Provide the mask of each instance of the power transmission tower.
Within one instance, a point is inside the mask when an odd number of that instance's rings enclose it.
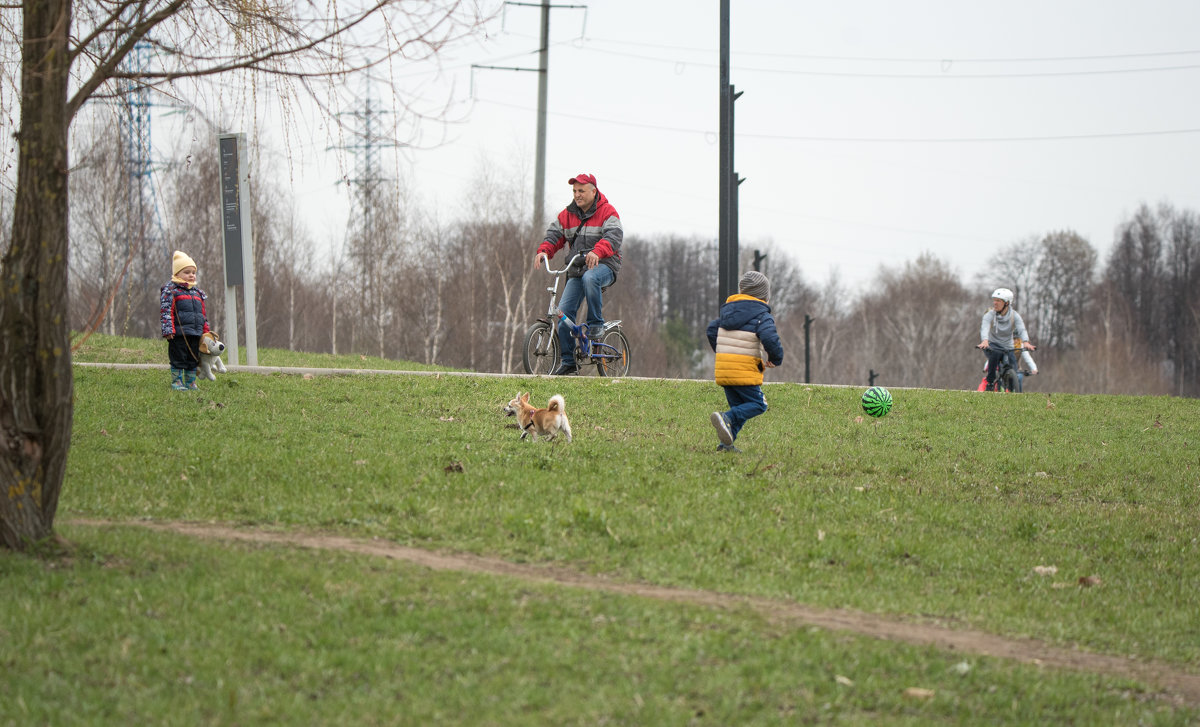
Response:
[[[126,209],[123,221],[123,233],[126,256],[125,264],[130,273],[126,286],[129,300],[134,288],[151,291],[156,288],[170,254],[163,229],[153,175],[155,168],[152,158],[150,88],[139,80],[148,68],[152,47],[146,40],[138,42],[122,62],[122,69],[128,76],[121,84],[121,103],[119,113],[120,134],[125,170],[124,180]],[[141,264],[134,269],[134,260]],[[127,311],[126,325],[130,316]]]
[[[382,133],[380,118],[391,112],[378,109],[368,91],[363,110],[342,113],[356,120],[356,128],[351,132],[356,141],[335,148],[352,151],[355,156],[354,177],[345,181],[354,188],[357,217],[362,223],[364,231],[370,234],[376,230],[375,218],[380,189],[384,184],[396,180],[382,176],[380,170],[379,155],[382,148],[399,146],[396,142]]]
[[[381,263],[388,245],[386,238],[390,233],[379,221],[381,210],[390,210],[392,202],[384,193],[393,189],[389,184],[397,180],[382,175],[379,158],[381,149],[400,146],[391,137],[384,135],[384,127],[380,122],[381,117],[391,112],[378,109],[368,90],[363,109],[342,114],[354,118],[353,142],[333,148],[351,151],[355,156],[354,177],[344,180],[352,189],[351,227],[357,228],[357,234],[350,237],[351,257],[356,260],[361,289],[364,294],[362,319],[374,322],[378,356],[384,357],[387,320],[384,295],[387,272]],[[355,345],[351,328],[351,349]]]

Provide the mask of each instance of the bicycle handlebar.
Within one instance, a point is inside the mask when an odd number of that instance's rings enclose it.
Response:
[[[582,253],[576,253],[567,263],[565,267],[560,270],[555,270],[551,269],[549,256],[544,253],[540,253],[540,256],[544,258],[546,270],[549,274],[558,275],[565,273],[575,263],[576,259],[583,257],[586,254]]]
[[[1023,347],[1011,349],[1014,354],[1024,351],[1029,351],[1031,352],[1036,351],[1039,347],[1035,345],[1031,346],[1027,343]],[[972,348],[982,351],[986,353],[991,348],[990,344],[988,347],[980,347],[979,344],[972,344]]]

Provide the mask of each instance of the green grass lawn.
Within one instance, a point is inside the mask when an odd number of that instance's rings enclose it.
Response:
[[[77,333],[72,335],[71,340],[75,349],[72,355],[73,361],[86,363],[157,364],[167,365],[166,339],[146,339],[98,334],[85,335]],[[334,369],[426,371],[448,371],[453,370],[444,367],[356,354],[313,354],[273,348],[259,348],[257,365],[265,367],[316,367]],[[242,341],[238,349],[240,365],[247,365],[247,345]],[[232,363],[226,354],[223,358],[227,364]]]
[[[707,414],[725,405],[721,389],[710,382],[404,376],[225,375],[192,395],[170,391],[167,372],[76,368],[76,426],[57,528],[73,545],[70,556],[38,560],[0,552],[0,655],[11,678],[0,681],[0,704],[17,704],[11,723],[542,724],[1190,724],[1200,719],[1196,706],[1154,696],[1154,687],[1111,675],[1060,670],[780,623],[750,609],[722,609],[475,574],[446,573],[361,555],[222,543],[128,527],[64,524],[76,519],[210,521],[277,530],[318,531],[562,567],[612,580],[746,595],[968,629],[1200,672],[1200,444],[1197,401],[1183,399],[894,390],[896,408],[883,420],[862,420],[858,389],[780,384],[765,388],[770,410],[745,426],[738,455],[719,454]],[[576,441],[524,443],[500,409],[521,387],[538,403],[562,392]],[[933,696],[905,696],[915,686]]]

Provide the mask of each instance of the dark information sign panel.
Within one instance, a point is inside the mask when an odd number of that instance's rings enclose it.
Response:
[[[226,136],[219,139],[220,149],[220,167],[222,222],[226,284],[228,286],[242,285],[244,281],[242,247],[242,233],[238,170],[239,166],[237,136]]]

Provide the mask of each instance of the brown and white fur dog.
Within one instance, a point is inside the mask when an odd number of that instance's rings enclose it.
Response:
[[[508,416],[517,416],[523,432],[520,438],[524,439],[531,433],[534,442],[541,435],[553,440],[560,431],[565,433],[568,442],[572,442],[572,434],[569,422],[565,412],[565,402],[562,396],[557,394],[551,397],[546,408],[536,408],[529,403],[529,393],[519,393],[503,408]]]

